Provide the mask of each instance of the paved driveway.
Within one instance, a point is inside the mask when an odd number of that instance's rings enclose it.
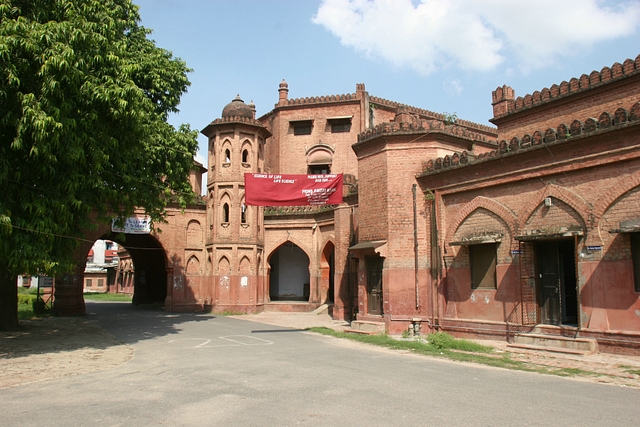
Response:
[[[103,371],[56,379],[0,390],[1,426],[287,426],[302,425],[325,426],[473,426],[518,425],[590,426],[613,425],[636,426],[640,417],[640,390],[596,384],[583,381],[457,363],[390,351],[306,332],[230,318],[191,314],[172,314],[120,304],[87,303],[89,318],[135,350],[132,360],[121,366]]]

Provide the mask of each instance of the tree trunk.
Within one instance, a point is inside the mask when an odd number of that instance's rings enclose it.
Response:
[[[18,299],[17,284],[16,277],[9,274],[5,268],[0,267],[0,330],[5,331],[18,330],[18,309],[17,311]]]

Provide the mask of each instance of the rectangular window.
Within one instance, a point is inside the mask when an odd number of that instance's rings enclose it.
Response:
[[[472,283],[471,284],[472,289],[496,289],[496,272],[497,246],[496,242],[487,244],[469,245],[469,251]]]
[[[349,132],[351,127],[351,119],[349,118],[347,119],[329,119],[329,120],[331,127],[331,132],[334,133],[338,133]]]
[[[328,165],[309,165],[308,168],[308,174],[314,175],[325,174],[330,174],[330,166]]]
[[[634,282],[634,286],[635,292],[640,292],[640,233],[630,233],[631,247],[631,251],[633,263]]]
[[[92,287],[92,279],[86,279],[85,282],[85,286],[88,287]]]
[[[299,120],[297,121],[290,121],[290,125],[293,127],[293,131],[294,135],[309,135],[312,133],[312,129],[313,121],[311,120]]]
[[[98,287],[100,287],[100,288],[104,286],[104,279],[98,279]]]

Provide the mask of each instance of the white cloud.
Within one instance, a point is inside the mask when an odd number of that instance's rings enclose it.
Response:
[[[598,42],[633,35],[640,26],[640,1],[622,2],[591,0],[427,0],[323,0],[312,22],[323,26],[340,39],[342,44],[353,48],[371,57],[380,58],[400,67],[410,67],[423,74],[453,66],[461,69],[487,71],[494,69],[506,60],[514,60],[522,67],[535,67],[545,65],[559,56],[590,46]]]
[[[452,97],[459,97],[462,93],[464,89],[462,84],[459,79],[446,79],[443,83],[443,89],[445,93]]]

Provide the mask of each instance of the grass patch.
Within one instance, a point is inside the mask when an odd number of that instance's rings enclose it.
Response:
[[[532,364],[512,359],[509,353],[496,353],[492,347],[461,339],[457,339],[443,332],[423,336],[420,340],[398,339],[383,335],[368,335],[340,332],[324,327],[313,327],[309,331],[331,336],[374,345],[396,350],[408,351],[413,353],[444,358],[455,361],[477,363],[494,367],[556,375],[565,377],[599,375],[596,373],[574,368],[557,368]]]
[[[18,297],[18,320],[27,320],[32,318],[36,316],[33,309],[33,304],[36,299],[36,295],[32,294],[19,292]]]
[[[640,375],[640,369],[639,369],[636,367],[625,365],[618,365],[619,368],[623,369],[624,372],[635,375]]]
[[[351,340],[397,350],[409,351],[413,353],[446,358],[451,360],[478,363],[491,366],[523,370],[530,370],[524,363],[510,359],[508,354],[496,354],[492,347],[465,340],[454,338],[448,334],[442,332],[428,335],[424,338],[419,340],[401,339],[393,338],[387,335],[369,335],[340,332],[324,327],[315,327],[308,329],[313,332]]]
[[[37,314],[34,309],[37,299],[37,287],[33,286],[29,288],[18,287],[18,304],[17,308],[19,320],[28,320],[37,317],[41,317],[44,315],[49,315],[48,310],[43,309],[44,305],[41,298],[41,311]]]
[[[103,301],[132,301],[132,295],[126,294],[99,293],[84,293],[84,300]]]
[[[596,373],[587,371],[577,368],[556,368],[547,372],[551,374],[564,377],[584,376],[595,375],[599,375]]]

